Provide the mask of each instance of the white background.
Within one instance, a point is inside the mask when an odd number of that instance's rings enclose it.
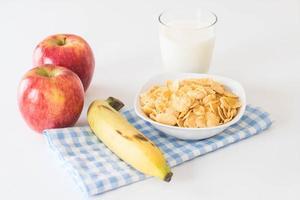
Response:
[[[158,38],[157,16],[164,8],[189,6],[205,7],[217,13],[219,20],[217,27],[217,37],[211,72],[230,77],[239,81],[244,85],[249,103],[260,106],[271,113],[274,123],[270,129],[262,134],[184,164],[173,169],[174,177],[171,183],[167,184],[154,179],[150,179],[103,194],[96,199],[193,199],[240,199],[300,199],[300,57],[300,6],[298,0],[254,0],[242,1],[226,0],[162,1],[158,0],[148,1],[135,0],[119,1],[67,1],[5,1],[0,2],[0,78],[1,104],[0,117],[1,126],[0,139],[0,199],[23,199],[38,200],[83,199],[83,195],[76,187],[73,181],[58,164],[49,151],[43,137],[28,128],[19,114],[16,99],[16,92],[19,81],[24,73],[32,67],[32,52],[37,43],[49,34],[60,33],[75,33],[84,37],[93,48],[96,60],[96,68],[92,84],[86,95],[85,107],[78,125],[86,124],[85,117],[86,108],[93,99],[114,96],[123,100],[130,107],[136,91],[144,81],[162,70],[161,65]]]

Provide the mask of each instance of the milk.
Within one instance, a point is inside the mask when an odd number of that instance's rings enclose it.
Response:
[[[177,21],[170,22],[167,26],[162,24],[160,26],[160,44],[163,64],[166,71],[187,72],[206,73],[209,68],[213,50],[214,47],[215,35],[214,27],[209,27],[209,25],[204,24],[197,21],[192,21],[177,20]]]

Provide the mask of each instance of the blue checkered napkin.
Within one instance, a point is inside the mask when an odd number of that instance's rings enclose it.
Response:
[[[88,196],[96,195],[144,179],[148,177],[137,171],[122,161],[115,155],[102,143],[97,139],[88,127],[75,127],[71,128],[45,130],[44,134],[48,142],[50,147],[62,162],[62,165],[67,169],[78,185]],[[197,141],[187,141],[181,140],[168,136],[157,130],[151,125],[137,117],[134,110],[127,110],[123,112],[124,116],[137,128],[155,143],[163,152],[170,166],[175,166],[186,161],[249,137],[257,134],[268,128],[272,123],[269,114],[259,108],[251,106],[247,106],[245,114],[239,122],[225,130],[224,132],[208,139]]]

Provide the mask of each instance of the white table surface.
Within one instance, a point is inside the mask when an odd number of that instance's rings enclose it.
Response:
[[[16,101],[16,91],[19,80],[26,71],[31,68],[33,50],[36,44],[47,35],[55,33],[76,33],[86,38],[93,48],[96,59],[96,68],[92,84],[86,95],[85,107],[78,125],[86,124],[85,115],[87,106],[93,99],[114,96],[120,98],[130,107],[136,91],[143,82],[155,74],[161,72],[161,65],[157,29],[157,16],[162,10],[171,6],[182,7],[189,5],[208,8],[217,13],[219,20],[217,27],[217,41],[210,73],[227,76],[240,81],[245,87],[249,103],[260,106],[271,113],[274,123],[270,129],[262,134],[173,168],[174,176],[172,182],[168,184],[153,178],[103,194],[95,199],[173,199],[201,199],[205,200],[222,199],[238,200],[269,199],[300,199],[300,36],[300,6],[298,0],[259,0],[237,1],[232,0],[180,1],[176,2],[172,0],[164,1],[157,0],[147,1],[134,0],[120,1],[39,1],[11,1],[5,0],[0,2],[0,55],[1,71],[0,86],[1,96],[0,100],[1,110],[0,120],[1,124],[0,153],[0,199],[23,199],[38,200],[83,199],[83,195],[76,187],[72,179],[59,165],[48,150],[46,143],[43,137],[29,129],[19,114]]]

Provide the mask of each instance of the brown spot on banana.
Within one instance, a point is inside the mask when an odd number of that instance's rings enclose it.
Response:
[[[134,138],[140,141],[148,142],[148,143],[154,147],[156,147],[154,143],[146,137],[143,135],[138,133],[132,136],[134,137]]]
[[[154,143],[152,142],[149,143],[154,147],[156,147]]]
[[[122,136],[123,136],[123,133],[121,131],[117,130],[115,131]]]
[[[139,140],[140,140],[148,142],[150,141],[144,136],[140,134],[136,134],[134,135],[133,136],[133,137]]]
[[[129,140],[131,140],[131,138],[123,134],[121,131],[117,130],[116,131],[117,133],[123,137]]]
[[[139,140],[146,141],[148,142],[149,140],[144,136],[140,134],[136,134],[134,135],[133,136],[133,137]]]
[[[103,105],[98,105],[99,108],[101,108],[101,107],[113,112],[113,110],[107,106]]]

